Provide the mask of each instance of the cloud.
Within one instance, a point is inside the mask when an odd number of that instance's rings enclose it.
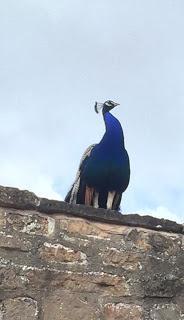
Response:
[[[42,174],[38,171],[32,168],[24,166],[20,167],[16,165],[12,164],[8,164],[0,167],[0,174],[1,184],[5,186],[16,187],[21,189],[25,189],[34,192],[37,196],[58,200],[63,200],[60,194],[55,191],[53,186],[54,182],[50,176],[47,176]]]
[[[131,183],[123,198],[122,205],[124,210],[134,212],[143,208],[156,208],[152,214],[175,216],[179,219],[183,216],[184,180],[184,143],[183,123],[184,113],[183,105],[184,101],[183,89],[184,75],[184,45],[181,40],[184,26],[183,13],[184,5],[182,1],[170,3],[166,0],[151,2],[143,0],[141,6],[137,2],[117,0],[115,4],[108,0],[87,2],[83,1],[35,0],[18,1],[8,0],[0,2],[0,36],[1,40],[0,63],[1,72],[0,77],[0,184],[29,189],[41,195],[51,198],[64,197],[74,178],[82,154],[87,146],[100,140],[104,132],[104,125],[102,117],[95,114],[93,107],[95,100],[103,101],[109,98],[119,101],[122,105],[113,112],[121,122],[124,130],[126,146],[130,156],[131,166]],[[160,207],[166,210],[156,209]]]

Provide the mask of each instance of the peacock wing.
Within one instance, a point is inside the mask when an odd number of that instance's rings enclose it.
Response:
[[[85,203],[85,190],[86,186],[83,181],[82,182],[81,176],[86,165],[90,157],[92,151],[96,144],[92,144],[86,149],[80,161],[79,167],[77,172],[75,180],[65,198],[65,200],[66,202],[75,204],[78,203],[82,204]]]

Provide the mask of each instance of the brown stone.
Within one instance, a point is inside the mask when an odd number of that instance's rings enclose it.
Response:
[[[84,236],[95,239],[95,238],[98,239],[108,238],[109,237],[109,233],[105,230],[102,228],[100,223],[93,223],[89,221],[85,221],[84,219],[78,218],[72,218],[74,217],[67,218],[63,216],[63,217],[60,218],[60,226],[61,230],[67,231],[69,233],[77,236]]]
[[[142,257],[141,254],[129,251],[128,252],[124,251],[117,250],[116,248],[108,248],[102,256],[103,263],[104,265],[108,265],[116,267],[121,267],[124,269],[130,270],[135,270],[139,268],[140,266],[140,262]]]
[[[57,320],[94,320],[98,319],[98,315],[99,313],[97,304],[97,300],[92,294],[80,293],[70,293],[63,290],[59,290],[52,293],[45,299],[43,307],[43,320],[52,320],[50,319]]]
[[[0,187],[0,309],[0,319],[5,320],[9,319],[70,320],[118,320],[184,320],[184,303],[184,245],[183,227],[173,222],[151,217],[140,217],[136,215],[123,216],[113,211],[95,209],[83,206],[67,204],[38,198],[33,194],[16,189]]]
[[[175,305],[171,303],[172,304],[157,304],[152,308],[150,312],[150,316],[151,320],[180,320],[184,319],[184,313],[182,314],[177,305]]]
[[[23,210],[28,209],[26,210],[36,209],[36,207],[38,207],[40,203],[40,199],[33,193],[26,190],[20,190],[16,188],[6,187],[0,186],[0,206],[8,208],[23,209]]]
[[[111,210],[100,209],[96,209],[91,207],[87,207],[82,205],[74,205],[70,204],[60,201],[50,200],[38,197],[33,193],[26,190],[20,190],[16,188],[6,187],[0,186],[0,206],[8,208],[12,208],[24,210],[35,210],[49,214],[58,213],[63,213],[88,219],[103,222],[110,223],[108,224],[126,225],[134,227],[142,227],[150,229],[167,231],[184,234],[184,230],[183,225],[177,223],[169,220],[163,219],[158,219],[154,217],[150,216],[140,216],[137,214],[131,214],[123,215],[119,212]]]
[[[5,208],[1,208],[0,206],[0,231],[3,232],[5,231],[6,227],[6,212]]]
[[[130,320],[143,320],[143,310],[141,306],[136,305],[121,303],[115,304],[111,303],[104,305],[104,320],[125,320],[123,319]]]
[[[45,261],[58,262],[65,262],[78,263],[87,264],[87,259],[86,254],[80,251],[74,251],[73,249],[66,247],[59,243],[54,244],[46,242],[45,242],[42,248],[40,250],[39,249],[41,258],[47,260]]]
[[[35,235],[46,235],[51,236],[54,234],[55,228],[55,221],[52,217],[48,217],[40,215],[35,215],[34,212],[24,212],[12,209],[7,209],[6,212],[6,229],[12,231]]]
[[[0,267],[0,290],[1,292],[9,290],[14,290],[16,291],[18,289],[26,288],[26,287],[29,282],[28,278],[24,275],[20,273],[14,268],[7,264],[7,266],[5,265]],[[2,260],[1,263],[2,265]]]
[[[19,235],[11,234],[0,233],[0,248],[15,250],[25,251],[31,250],[32,246],[32,243],[30,241],[20,238]]]
[[[17,297],[19,298],[8,299],[1,302],[0,307],[0,319],[5,320],[37,320],[38,318],[38,309],[37,302],[30,298],[26,297]]]
[[[96,209],[91,207],[87,207],[83,205],[75,205],[59,201],[44,199],[40,199],[39,211],[44,212],[48,214],[63,213],[68,214],[79,217],[85,218],[89,220],[96,221],[105,222],[110,224],[125,225],[136,227],[141,227],[155,230],[172,232],[184,234],[184,230],[183,225],[177,223],[169,220],[164,219],[160,219],[150,216],[141,216],[137,214],[122,214],[119,212],[111,210],[100,209]]]

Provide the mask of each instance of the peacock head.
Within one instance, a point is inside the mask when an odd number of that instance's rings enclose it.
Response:
[[[103,103],[101,103],[95,102],[95,109],[96,113],[99,113],[100,110],[103,109],[103,113],[109,112],[111,110],[115,107],[119,105],[119,103],[117,103],[111,100],[108,100]]]

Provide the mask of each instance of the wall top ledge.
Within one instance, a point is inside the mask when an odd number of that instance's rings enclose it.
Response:
[[[173,221],[168,220],[164,219],[159,219],[148,215],[142,216],[135,214],[124,214],[112,210],[98,209],[93,208],[82,205],[73,205],[62,201],[52,200],[37,197],[35,194],[26,190],[20,190],[16,188],[0,186],[0,206],[3,207],[24,210],[33,210],[50,215],[55,214],[62,214],[74,216],[83,218],[95,221],[107,223],[111,224],[124,225],[134,227],[140,227],[160,231],[171,232],[175,233],[184,234],[184,226]]]

